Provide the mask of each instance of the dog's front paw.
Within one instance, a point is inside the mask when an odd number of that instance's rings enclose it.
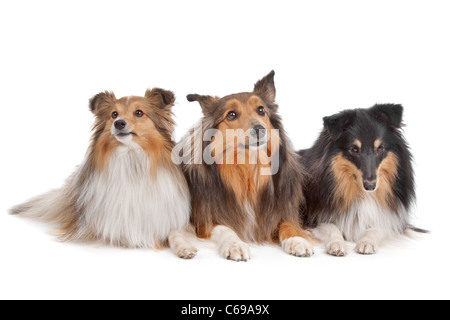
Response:
[[[362,240],[358,242],[355,249],[357,253],[365,255],[371,255],[376,253],[377,249],[377,244],[370,240]]]
[[[197,254],[197,249],[194,247],[179,247],[181,248],[177,248],[176,254],[179,258],[186,259],[186,260],[193,259]]]
[[[292,237],[282,241],[282,247],[284,251],[292,255],[299,257],[309,257],[313,255],[314,254],[314,250],[312,245],[305,239],[300,237]]]
[[[346,241],[337,240],[335,241],[333,241],[329,242],[326,246],[326,250],[328,254],[334,256],[338,257],[342,257],[346,256],[348,252],[348,248],[346,243],[344,242]]]
[[[229,260],[232,260],[238,262],[242,261],[247,262],[250,258],[250,250],[248,245],[241,241],[232,241],[234,242],[230,242],[223,244],[220,250],[222,256]]]

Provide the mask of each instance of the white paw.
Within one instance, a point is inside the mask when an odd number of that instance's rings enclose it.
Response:
[[[243,261],[247,262],[250,258],[250,250],[248,245],[243,242],[239,241],[235,241],[231,242],[227,242],[221,246],[220,251],[221,255],[227,259],[232,260],[238,262]]]
[[[181,247],[176,249],[176,254],[179,258],[186,259],[193,259],[197,254],[197,249],[194,247]]]
[[[327,244],[326,246],[326,250],[328,254],[333,256],[340,257],[346,256],[348,252],[348,248],[346,243],[344,242],[346,241],[337,240],[336,241],[332,241]]]
[[[362,240],[358,242],[355,249],[357,253],[365,255],[371,255],[376,253],[377,249],[377,244],[370,240]]]
[[[292,255],[299,257],[309,257],[313,255],[314,254],[314,250],[312,245],[305,239],[300,237],[293,237],[282,241],[282,247],[284,251]]]

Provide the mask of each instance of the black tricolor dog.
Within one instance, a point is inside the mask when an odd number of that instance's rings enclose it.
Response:
[[[332,255],[343,256],[347,254],[347,246],[344,240],[357,242],[356,251],[362,254],[374,254],[379,244],[383,239],[403,233],[409,228],[409,210],[415,199],[414,180],[412,157],[401,130],[403,110],[401,105],[383,104],[366,109],[347,110],[324,119],[324,129],[312,149],[300,151],[301,160],[309,175],[304,190],[308,207],[302,212],[303,218],[309,227],[315,228],[315,235],[326,243],[327,252]]]

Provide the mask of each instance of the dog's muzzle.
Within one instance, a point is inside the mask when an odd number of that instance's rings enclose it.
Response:
[[[135,135],[134,133],[129,130],[131,129],[129,129],[126,121],[122,119],[119,119],[114,122],[114,129],[113,134],[118,138],[122,138],[127,137],[131,135]]]

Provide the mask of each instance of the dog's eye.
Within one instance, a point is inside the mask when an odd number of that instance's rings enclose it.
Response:
[[[227,120],[232,121],[236,119],[237,117],[237,113],[233,111],[230,111],[227,115]]]
[[[114,111],[112,114],[112,119],[116,119],[118,116],[119,115],[118,112]]]
[[[379,155],[384,153],[385,149],[385,146],[384,145],[380,145],[377,149],[377,154],[379,154]]]
[[[137,110],[135,113],[136,117],[143,117],[144,116],[144,112],[141,110]]]
[[[266,115],[266,112],[264,108],[265,107],[259,106],[257,110],[257,111],[259,115],[264,116]]]
[[[359,154],[360,150],[361,149],[357,146],[354,146],[350,148],[350,152],[352,153]]]

